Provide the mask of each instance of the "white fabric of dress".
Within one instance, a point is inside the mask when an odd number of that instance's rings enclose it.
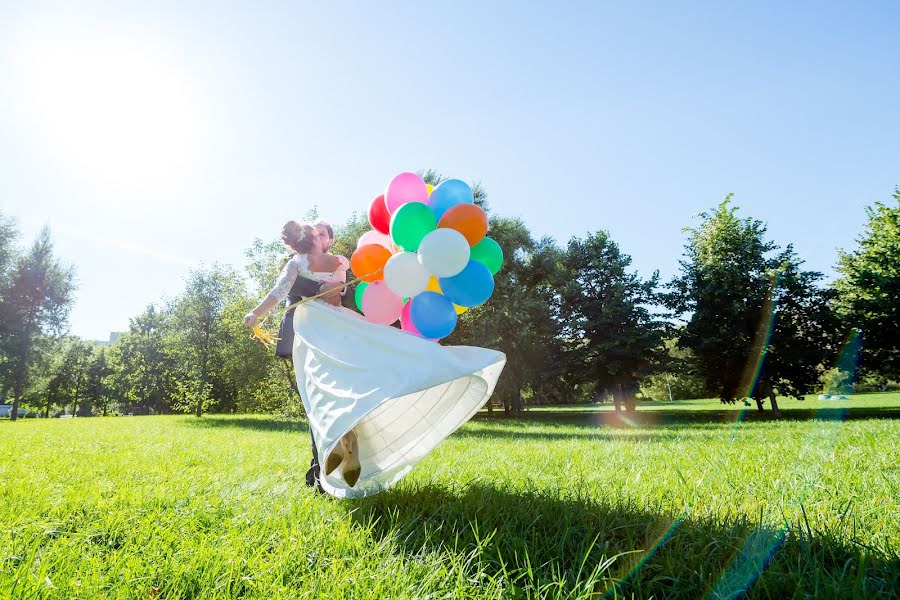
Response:
[[[323,488],[332,496],[353,498],[373,495],[396,483],[444,439],[472,417],[490,399],[507,358],[500,351],[464,346],[443,346],[390,326],[371,323],[356,312],[317,300],[298,306],[294,316],[293,363],[298,384],[322,464],[348,431],[355,430],[358,439],[361,475],[353,488],[345,482],[339,468],[326,476],[323,469],[320,480]],[[325,281],[341,278],[341,273],[314,273],[308,271],[308,261],[296,255],[296,274]]]

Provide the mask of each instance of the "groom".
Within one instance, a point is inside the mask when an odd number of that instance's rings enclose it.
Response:
[[[314,296],[340,284],[323,283],[302,276],[297,278],[288,295],[288,303],[293,304],[303,299]],[[278,337],[278,341],[275,350],[276,356],[290,360],[292,359],[294,334],[293,325],[294,308],[285,313],[281,321]],[[316,222],[314,226],[318,233],[315,240],[317,249],[323,254],[329,253],[334,243],[333,228],[326,222],[321,220]],[[312,457],[309,470],[306,474],[306,485],[314,488],[319,492],[323,492],[320,484],[321,470],[318,458],[318,453],[312,431],[310,429]],[[326,301],[334,305],[339,305],[341,298],[346,291],[346,287],[339,292],[323,297]]]

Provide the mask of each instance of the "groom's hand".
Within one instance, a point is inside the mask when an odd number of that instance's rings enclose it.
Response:
[[[339,306],[341,303],[341,299],[340,288],[343,284],[339,282],[325,282],[321,287],[320,294],[324,294],[323,299],[330,304],[334,306]],[[330,290],[334,290],[332,293],[325,293]]]

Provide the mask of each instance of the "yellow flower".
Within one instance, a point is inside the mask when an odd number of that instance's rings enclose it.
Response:
[[[270,332],[266,330],[259,326],[254,326],[252,329],[253,336],[257,339],[262,343],[267,346],[274,346],[280,338],[277,337]]]

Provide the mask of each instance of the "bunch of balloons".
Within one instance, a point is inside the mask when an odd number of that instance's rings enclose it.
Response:
[[[372,201],[367,215],[373,229],[361,236],[350,262],[353,274],[362,280],[356,290],[356,303],[367,319],[374,323],[394,324],[399,318],[402,330],[421,337],[437,340],[450,334],[456,326],[458,315],[487,301],[495,289],[493,277],[502,268],[503,252],[497,242],[487,236],[488,223],[485,211],[475,204],[472,189],[461,180],[449,179],[436,186],[427,185],[417,174],[405,172],[393,177],[384,193]]]

